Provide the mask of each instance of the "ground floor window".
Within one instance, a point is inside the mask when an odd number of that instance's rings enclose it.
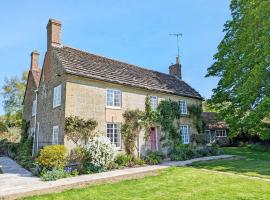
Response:
[[[188,125],[180,125],[180,132],[182,139],[183,144],[189,144],[189,129]]]
[[[226,130],[216,130],[215,133],[216,137],[227,137]]]
[[[52,140],[52,144],[58,144],[59,132],[59,126],[53,126]]]
[[[114,143],[116,147],[119,148],[121,147],[121,139],[120,128],[120,124],[114,123],[107,123],[107,136],[111,141],[113,145]]]

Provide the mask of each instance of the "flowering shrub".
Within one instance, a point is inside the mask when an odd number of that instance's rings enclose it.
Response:
[[[115,146],[112,144],[111,143],[110,139],[104,136],[99,136],[101,137],[94,137],[92,141],[86,146],[86,162],[91,163],[93,166],[103,168],[107,168],[108,164],[113,161],[116,154]]]
[[[47,146],[42,149],[41,148],[40,154],[36,161],[37,161],[37,164],[41,166],[41,167],[49,170],[50,169],[56,168],[57,169],[63,169],[67,163],[68,159],[67,154],[67,149],[62,145],[50,145],[52,146]]]

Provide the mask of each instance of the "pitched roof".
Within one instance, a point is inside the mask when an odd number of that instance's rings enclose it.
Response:
[[[174,76],[147,69],[123,62],[115,60],[83,51],[69,47],[65,46],[61,47],[53,47],[53,50],[59,60],[67,73],[75,75],[94,79],[101,80],[108,82],[116,83],[129,86],[143,88],[150,90],[152,90],[169,93],[177,95],[191,97],[199,99],[202,99],[201,95],[194,89],[182,80]]]
[[[203,112],[202,115],[203,118],[207,124],[207,128],[210,130],[217,129],[227,129],[228,127],[228,125],[223,121],[218,119],[217,114],[214,112]]]

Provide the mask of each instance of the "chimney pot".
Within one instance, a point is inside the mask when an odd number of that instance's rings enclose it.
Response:
[[[40,55],[38,51],[36,50],[34,50],[31,54],[31,64],[30,69],[33,70],[38,69],[39,61],[39,55]]]
[[[47,26],[47,47],[48,51],[52,46],[60,46],[61,44],[61,22],[57,20],[53,19],[49,19]]]

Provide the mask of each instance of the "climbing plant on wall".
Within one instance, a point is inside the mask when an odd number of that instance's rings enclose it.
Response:
[[[192,119],[194,127],[195,126],[198,133],[204,133],[206,126],[206,122],[203,120],[202,115],[203,109],[202,111],[202,106],[193,104],[191,105],[189,105],[188,108],[189,114],[191,119]]]
[[[161,124],[162,130],[164,133],[164,137],[161,139],[165,140],[164,146],[174,146],[181,141],[181,137],[179,135],[179,131],[178,131],[180,115],[179,107],[178,103],[169,99],[170,100],[165,100],[161,101],[158,107],[159,117],[159,123]]]
[[[127,110],[123,113],[124,123],[122,124],[121,131],[122,139],[124,144],[125,152],[130,155],[133,155],[136,145],[136,141],[138,137],[139,133],[142,128],[142,123],[141,119],[143,118],[144,112],[137,109],[135,110]]]

